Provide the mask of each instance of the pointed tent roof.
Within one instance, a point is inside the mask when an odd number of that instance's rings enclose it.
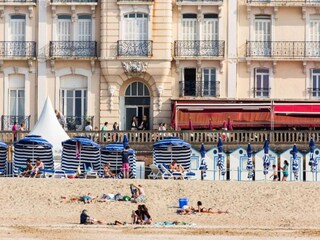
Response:
[[[44,105],[40,116],[37,123],[29,134],[30,135],[38,135],[53,145],[53,154],[54,156],[59,155],[61,155],[62,151],[62,142],[67,140],[70,138],[64,130],[57,119],[53,109],[52,104],[49,97],[48,96]]]

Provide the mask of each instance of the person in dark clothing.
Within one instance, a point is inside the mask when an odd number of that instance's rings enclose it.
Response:
[[[137,210],[132,212],[132,223],[135,224],[150,224],[152,223],[152,219],[147,208],[143,203],[142,205],[138,205],[138,209]]]
[[[99,220],[97,220],[91,217],[87,214],[87,210],[84,209],[81,214],[80,217],[80,224],[102,224],[103,222]]]
[[[129,178],[129,174],[130,168],[129,164],[130,160],[130,156],[134,154],[128,150],[131,148],[127,145],[126,147],[125,145],[124,151],[122,153],[122,169],[124,176],[125,180],[127,178]]]

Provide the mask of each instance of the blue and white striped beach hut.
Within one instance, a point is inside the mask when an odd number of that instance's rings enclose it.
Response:
[[[46,169],[53,169],[54,167],[53,154],[52,150],[52,146],[48,141],[37,135],[29,135],[15,143],[14,144],[14,161],[13,163],[14,169],[21,168],[26,166],[26,160],[29,159],[32,161],[32,164],[35,164],[36,158],[41,158],[39,159],[43,162]]]
[[[110,168],[114,171],[116,171],[118,179],[123,177],[122,166],[122,153],[124,149],[124,147],[123,143],[113,143],[107,145],[101,149],[101,160],[102,168],[106,163],[110,163]],[[133,153],[130,157],[130,173],[129,177],[132,178],[136,178],[136,153],[133,149],[129,149],[129,151]]]
[[[6,164],[8,152],[8,145],[1,141],[0,142],[0,174],[4,174],[6,169]]]
[[[82,172],[85,170],[83,164],[86,163],[92,164],[93,170],[99,171],[101,166],[100,161],[100,145],[89,139],[85,137],[76,137],[62,142],[63,149],[62,150],[61,169],[65,171],[69,170],[73,171],[77,170],[79,165]]]
[[[191,156],[192,152],[190,144],[178,138],[170,137],[159,141],[153,145],[153,161],[155,165],[160,164],[164,164],[169,165],[174,160],[176,160],[178,164],[181,164],[185,170],[189,170],[190,168]]]

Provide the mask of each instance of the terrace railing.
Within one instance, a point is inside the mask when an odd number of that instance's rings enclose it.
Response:
[[[51,41],[50,44],[50,57],[54,57],[53,58],[57,57],[61,58],[66,57],[87,58],[93,58],[97,57],[97,42],[95,41]]]
[[[117,53],[118,51],[118,56],[125,56],[123,57],[130,56],[143,56],[148,57],[152,56],[153,52],[153,41],[145,40],[119,40],[118,42]]]
[[[197,40],[191,41],[179,40],[174,42],[174,53],[175,57],[207,57],[209,56],[222,57],[224,56],[225,48],[225,41],[216,40],[208,41]]]
[[[35,58],[36,56],[36,42],[30,41],[1,41],[0,44],[0,56],[3,57],[16,57]]]
[[[26,124],[25,125],[25,130],[29,130],[30,128],[30,122],[31,116],[17,115],[2,115],[1,118],[1,131],[11,130],[14,123],[15,121],[19,125],[22,123]]]
[[[191,81],[187,82],[181,81],[179,82],[180,92],[180,96],[192,96],[211,97],[219,97],[220,95],[220,82],[218,81]]]

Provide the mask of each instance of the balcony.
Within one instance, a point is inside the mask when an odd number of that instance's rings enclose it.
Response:
[[[154,0],[117,0],[117,4],[122,5],[128,4],[131,5],[129,4],[136,5],[149,5],[154,4]]]
[[[308,88],[308,93],[309,93],[311,98],[320,98],[320,88]]]
[[[28,59],[35,58],[36,56],[36,42],[28,41],[1,41],[0,44],[0,58],[13,59]]]
[[[118,45],[117,52],[118,56],[130,57],[131,56],[149,57],[152,56],[152,52],[153,41],[145,40],[120,40],[118,41]]]
[[[202,41],[198,40],[190,41],[180,41],[180,40],[174,42],[174,56],[179,58],[183,57],[188,58],[193,57],[191,58],[198,57],[215,57],[222,58],[224,57],[225,45],[225,41],[214,40],[212,41]]]
[[[2,115],[1,118],[1,129],[2,131],[6,131],[11,130],[14,123],[15,121],[19,125],[22,123],[26,124],[25,125],[25,130],[28,131],[30,130],[30,120],[31,116],[17,115]]]
[[[36,5],[36,0],[0,0],[0,5],[7,6],[31,6],[29,5],[34,6]]]
[[[180,96],[182,97],[186,96],[187,97],[219,97],[220,95],[219,91],[220,89],[220,82],[216,81],[210,81],[212,82],[204,81],[181,81],[179,82]]]
[[[50,0],[50,4],[53,5],[97,5],[97,0]]]
[[[97,56],[97,42],[93,41],[51,41],[50,44],[50,58],[60,58],[85,59],[89,59],[96,58]]]
[[[257,98],[269,98],[270,96],[270,94],[271,88],[254,88],[253,91],[254,97]]]
[[[223,0],[176,0],[176,4],[179,5],[197,5],[195,6],[202,5],[221,5],[223,4]]]
[[[311,6],[320,4],[320,0],[247,0],[247,5],[256,6],[304,6],[309,5]]]
[[[262,59],[268,58],[277,59],[283,59],[285,60],[289,59],[298,60],[303,59],[301,60],[310,59],[320,59],[320,42],[316,41],[247,41],[246,46],[246,54],[247,58]]]

